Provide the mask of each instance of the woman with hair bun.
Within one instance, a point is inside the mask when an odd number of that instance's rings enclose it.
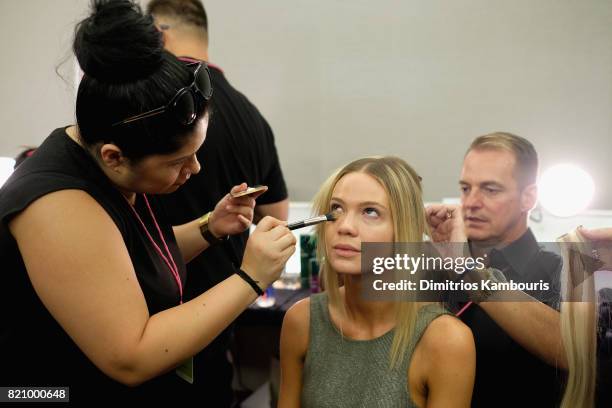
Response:
[[[201,169],[195,154],[205,140],[212,91],[206,63],[185,63],[164,50],[161,38],[150,17],[143,14],[139,6],[128,0],[95,0],[90,15],[76,26],[73,49],[84,74],[78,90],[76,104],[76,124],[54,130],[32,156],[15,171],[0,191],[0,251],[3,262],[0,295],[0,386],[69,386],[71,402],[99,399],[146,400],[181,399],[180,386],[188,386],[189,370],[183,370],[182,380],[174,371],[215,338],[279,276],[287,259],[295,251],[295,240],[283,221],[264,217],[248,241],[240,271],[188,303],[181,300],[185,278],[185,263],[208,247],[224,242],[224,237],[244,231],[252,223],[255,198],[225,196],[210,213],[185,225],[169,226],[155,195],[173,191]],[[232,193],[244,190],[247,185],[234,186]]]

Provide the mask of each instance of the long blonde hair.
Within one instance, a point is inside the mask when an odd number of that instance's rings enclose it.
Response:
[[[349,173],[360,172],[370,175],[379,182],[384,189],[389,199],[392,220],[394,233],[393,242],[422,242],[424,234],[429,232],[422,197],[421,177],[403,160],[397,157],[389,156],[377,156],[358,159],[346,165],[332,174],[324,183],[314,199],[313,210],[316,215],[330,212],[330,203],[334,188],[340,179]],[[416,314],[421,304],[416,302],[399,301],[394,303],[397,322],[390,354],[391,367],[397,365],[403,358],[404,351],[408,348],[416,319]],[[330,304],[337,308],[345,316],[346,310],[340,298],[338,274],[333,269],[329,263],[326,251],[326,244],[323,223],[316,227],[317,247],[317,256],[323,271],[323,283],[328,295]]]
[[[579,254],[587,254],[588,248],[583,238],[575,230],[559,238],[563,259],[562,282],[562,293],[564,298],[561,304],[561,334],[568,364],[568,379],[560,408],[593,408],[594,404],[597,368],[597,320],[595,290],[592,271],[588,271],[584,262],[584,257]]]

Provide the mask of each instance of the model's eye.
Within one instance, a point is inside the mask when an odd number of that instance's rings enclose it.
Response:
[[[367,207],[369,208],[365,208],[363,212],[369,217],[372,218],[378,217],[380,215],[378,210],[372,207]]]
[[[331,203],[330,207],[330,211],[335,213],[340,214],[344,211],[343,210],[340,204],[336,203]]]

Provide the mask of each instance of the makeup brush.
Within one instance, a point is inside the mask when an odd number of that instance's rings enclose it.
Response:
[[[330,212],[330,213],[323,215],[311,218],[304,220],[291,223],[287,226],[289,230],[293,230],[316,224],[327,221],[334,221],[336,218],[334,212]]]

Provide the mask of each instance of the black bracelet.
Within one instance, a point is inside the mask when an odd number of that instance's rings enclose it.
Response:
[[[246,272],[241,269],[236,269],[236,274],[249,284],[258,295],[258,296],[262,296],[265,292],[257,285],[258,281],[253,280]]]

